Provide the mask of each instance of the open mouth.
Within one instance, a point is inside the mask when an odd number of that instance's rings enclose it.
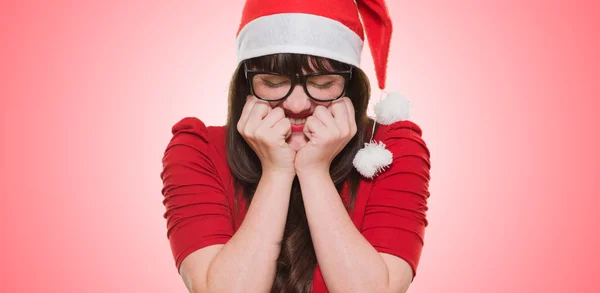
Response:
[[[306,118],[299,119],[289,118],[288,116],[288,118],[290,121],[292,125],[302,125],[306,122]]]
[[[306,121],[306,117],[304,118],[296,118],[288,117],[291,123],[291,128],[292,132],[303,132],[304,125]]]

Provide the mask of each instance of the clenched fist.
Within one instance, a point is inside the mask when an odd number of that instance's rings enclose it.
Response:
[[[236,128],[245,140],[256,153],[261,163],[263,172],[273,172],[295,174],[294,162],[296,153],[286,142],[286,138],[291,135],[291,123],[289,119],[285,117],[284,110],[278,107],[273,109],[267,102],[260,100],[249,94]]]

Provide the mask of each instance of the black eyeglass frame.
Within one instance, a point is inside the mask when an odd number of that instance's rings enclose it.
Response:
[[[261,100],[269,102],[278,102],[283,100],[290,96],[297,84],[301,84],[304,90],[308,97],[318,102],[329,102],[337,100],[344,96],[348,84],[352,77],[353,66],[349,70],[343,71],[321,72],[304,75],[296,75],[292,76],[279,73],[276,72],[264,71],[249,70],[246,63],[244,61],[244,66],[245,76],[249,84],[251,93],[256,97]],[[266,99],[259,96],[255,93],[252,82],[253,78],[259,74],[267,74],[283,76],[289,77],[291,81],[290,91],[283,97],[275,100],[271,99]],[[341,93],[338,97],[331,99],[323,100],[312,97],[307,88],[307,80],[311,77],[318,76],[322,75],[341,75],[344,79],[344,87]]]

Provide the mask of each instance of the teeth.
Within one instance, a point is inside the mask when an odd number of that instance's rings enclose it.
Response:
[[[305,123],[306,121],[305,117],[304,119],[300,119],[288,118],[292,124],[297,125],[301,125]]]

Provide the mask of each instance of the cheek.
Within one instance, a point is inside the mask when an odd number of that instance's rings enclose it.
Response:
[[[314,107],[319,106],[319,105],[324,107],[327,108],[333,103],[331,102],[316,102],[315,100],[314,105]]]

